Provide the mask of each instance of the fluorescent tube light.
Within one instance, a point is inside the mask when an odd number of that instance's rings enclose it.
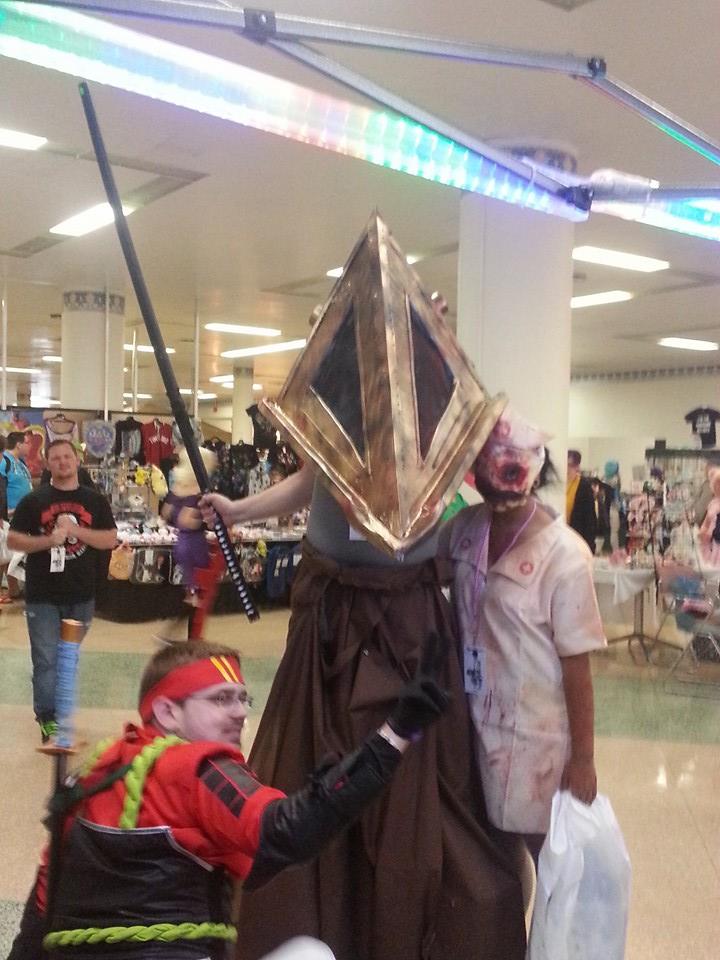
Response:
[[[42,355],[42,360],[47,363],[62,363],[62,357],[55,355]]]
[[[107,202],[96,205],[69,218],[49,229],[50,233],[74,237],[79,237],[87,234],[113,222],[114,218],[112,209]],[[122,210],[126,217],[135,211],[135,207],[123,205]]]
[[[613,290],[594,294],[578,296],[571,298],[571,308],[575,309],[613,303],[621,302],[629,300],[633,298],[633,294],[627,291],[619,290]]]
[[[137,393],[136,398],[145,400],[152,399],[152,395],[145,393]],[[126,392],[122,394],[124,398],[133,399],[133,392]]]
[[[0,146],[33,151],[38,149],[47,143],[47,138],[33,135],[5,128],[0,128]]]
[[[217,397],[217,394],[213,393],[198,393],[198,401],[204,401],[218,398]]]
[[[214,376],[209,378],[209,382],[223,384],[228,384],[232,385],[234,381],[234,374],[228,374],[226,375],[222,375]]]
[[[153,347],[149,345],[136,345],[137,352],[144,353],[153,353],[155,352]],[[125,351],[133,352],[133,347],[132,343],[127,343],[123,345]],[[176,352],[174,348],[170,347],[166,347],[166,352],[169,354],[173,354]]]
[[[5,370],[9,373],[32,374],[40,374],[41,370],[37,368],[29,368],[8,366]],[[4,370],[0,365],[0,371]]]
[[[646,273],[650,273],[668,269],[670,264],[666,261],[639,255],[587,245],[575,247],[572,253],[572,259],[577,261],[609,266]]]
[[[302,349],[306,345],[307,339],[297,339],[299,340],[288,341],[256,347],[241,348],[227,351],[221,353],[221,357],[226,358],[252,357],[262,355]]]
[[[192,395],[194,391],[192,389],[186,388],[180,388],[178,392],[182,395]]]
[[[5,56],[148,97],[432,181],[578,221],[586,220],[589,213],[487,157],[396,112],[353,103],[271,76],[236,63],[63,8],[0,1],[4,16],[0,33],[0,56]]]
[[[234,333],[252,336],[262,336],[273,337],[281,335],[282,331],[278,329],[252,326],[238,324],[218,323],[213,322],[205,324],[205,329],[212,331],[224,333]]]
[[[658,340],[658,345],[671,348],[701,351],[715,351],[719,349],[719,345],[717,342],[695,339],[679,337],[666,337]]]
[[[253,383],[252,386],[252,390],[255,391],[260,391],[263,389],[263,385],[258,383]]]

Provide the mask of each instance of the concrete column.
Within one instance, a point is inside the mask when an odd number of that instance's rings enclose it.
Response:
[[[458,336],[486,389],[492,393],[505,391],[517,411],[553,436],[548,445],[560,478],[565,479],[570,369],[573,223],[565,220],[467,193],[461,200],[458,276]],[[564,486],[563,482],[548,491],[546,498],[558,509],[564,508]]]
[[[253,443],[253,424],[245,412],[255,401],[255,396],[252,389],[253,379],[253,369],[249,367],[234,367],[234,378],[232,404],[232,443],[242,442],[247,443]]]
[[[77,289],[65,292],[63,296],[63,311],[61,324],[62,358],[60,400],[64,408],[103,409],[105,394],[105,363],[106,307],[104,290]],[[121,411],[123,400],[123,372],[124,360],[123,343],[125,298],[121,295],[109,293],[108,335],[109,343],[108,386],[108,409]]]

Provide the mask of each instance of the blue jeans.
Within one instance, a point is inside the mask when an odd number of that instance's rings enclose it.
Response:
[[[27,603],[25,613],[27,620],[33,668],[33,704],[36,717],[40,720],[55,719],[55,701],[58,645],[62,619],[73,619],[86,623],[86,633],[90,625],[94,611],[94,599],[82,602],[58,604],[43,602]]]

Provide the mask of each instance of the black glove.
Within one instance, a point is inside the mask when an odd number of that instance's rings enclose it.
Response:
[[[447,707],[450,701],[450,695],[438,685],[437,678],[446,659],[448,648],[448,640],[433,633],[427,639],[421,663],[415,676],[406,686],[399,696],[396,706],[388,718],[388,724],[397,735],[408,740],[414,739],[428,726],[437,720]]]

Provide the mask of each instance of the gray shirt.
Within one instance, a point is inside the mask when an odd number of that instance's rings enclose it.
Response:
[[[307,537],[312,546],[335,561],[348,566],[393,566],[419,564],[435,556],[438,536],[437,527],[418,544],[409,549],[402,560],[396,559],[372,545],[364,539],[351,539],[351,529],[341,507],[321,480],[315,479],[308,521]],[[362,536],[353,532],[352,537]]]

